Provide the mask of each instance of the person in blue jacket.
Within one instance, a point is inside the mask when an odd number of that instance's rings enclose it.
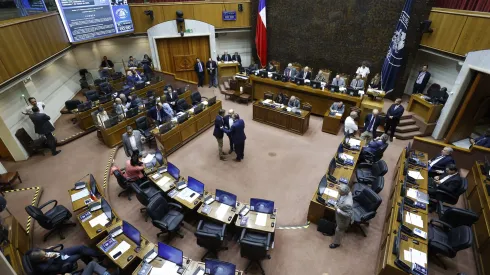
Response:
[[[234,117],[234,122],[230,129],[223,128],[224,133],[230,133],[234,146],[235,151],[236,153],[236,157],[235,161],[237,162],[241,162],[241,161],[244,157],[244,151],[246,136],[244,131],[245,125],[244,120],[240,118],[239,114],[235,113],[233,119]]]
[[[487,129],[483,135],[475,139],[471,139],[470,137],[470,141],[472,145],[482,146],[483,147],[490,148],[490,129]]]

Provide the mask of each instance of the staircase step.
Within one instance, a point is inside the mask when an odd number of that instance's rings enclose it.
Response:
[[[406,133],[410,132],[417,131],[421,128],[420,127],[416,125],[408,125],[404,126],[398,126],[396,129],[396,133]]]
[[[405,119],[409,119],[412,118],[412,114],[410,113],[406,113],[406,112],[402,115],[401,120]]]
[[[400,124],[399,122],[398,127],[402,126],[413,125],[417,122],[413,119],[411,118],[409,119],[404,119],[400,120]]]
[[[400,133],[396,132],[395,135],[396,138],[402,140],[407,140],[412,139],[416,136],[418,136],[422,135],[422,132],[418,131],[414,131],[412,132],[404,133]]]

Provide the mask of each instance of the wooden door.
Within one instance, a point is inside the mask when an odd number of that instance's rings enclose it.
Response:
[[[174,38],[165,38],[156,40],[161,70],[167,73],[174,74],[177,80],[185,81],[196,84],[198,80],[196,72],[194,70],[194,66],[196,63],[196,58],[199,58],[205,65],[210,55],[209,36],[184,37]],[[208,76],[206,72],[205,83],[208,83]]]
[[[1,138],[0,139],[0,159],[4,159],[13,160],[13,158],[8,149]]]

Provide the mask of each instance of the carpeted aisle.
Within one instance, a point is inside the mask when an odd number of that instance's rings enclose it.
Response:
[[[235,155],[228,156],[229,161],[219,161],[217,153],[217,143],[211,128],[168,157],[169,161],[179,167],[184,177],[192,176],[203,182],[208,190],[222,189],[235,193],[240,201],[247,202],[253,197],[274,200],[277,210],[277,226],[305,225],[309,200],[342,139],[341,135],[336,136],[321,132],[322,117],[311,116],[309,131],[303,137],[252,120],[252,105],[239,104],[224,99],[217,89],[199,88],[204,97],[217,95],[226,110],[233,108],[245,120],[247,136],[244,161],[237,163],[231,160]],[[366,229],[367,239],[354,229],[346,235],[341,247],[334,250],[328,248],[332,238],[325,237],[316,231],[316,225],[312,224],[307,229],[285,230],[276,230],[275,247],[270,253],[273,259],[262,261],[267,274],[321,274],[326,273],[335,275],[348,274],[374,274],[383,220],[394,167],[403,148],[408,141],[394,140],[383,156],[390,169],[385,178],[386,185],[381,194],[383,200],[376,217]],[[9,170],[19,170],[26,186],[42,185],[45,189],[40,203],[55,198],[67,207],[71,207],[67,191],[77,179],[88,173],[93,173],[101,183],[110,149],[97,140],[95,132],[60,148],[64,151],[58,156],[37,156],[25,162],[3,164]],[[142,207],[133,194],[131,202],[125,197],[116,197],[120,190],[114,177],[110,176],[108,186],[108,194],[111,205],[120,216],[134,225],[153,242],[157,242],[157,230],[150,221],[146,222],[138,210]],[[430,274],[454,274],[461,272],[477,274],[471,250],[458,253],[447,272],[429,263]],[[193,233],[195,225],[186,224],[184,229],[185,239],[174,238],[170,244],[183,250],[185,255],[197,260],[206,252],[197,245]],[[239,244],[230,240],[227,251],[220,252],[220,259],[234,263],[242,270],[248,262],[240,257]],[[64,243],[68,246],[86,241],[85,233],[78,227],[67,231]],[[36,227],[35,234],[35,245],[46,246],[61,242],[57,237],[51,238],[45,244],[39,238],[45,231]],[[126,158],[124,150],[119,149],[115,157],[115,164],[123,168]],[[228,150],[228,141],[225,136],[224,149]]]

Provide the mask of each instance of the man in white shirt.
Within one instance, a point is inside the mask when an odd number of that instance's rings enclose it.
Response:
[[[357,113],[358,112],[352,111],[349,116],[345,119],[344,126],[344,134],[346,137],[350,137],[354,136],[357,131],[358,131],[358,127],[355,121],[355,120],[358,116]]]
[[[356,75],[360,74],[362,77],[363,78],[367,78],[368,74],[369,76],[370,71],[368,67],[365,65],[368,63],[364,62],[363,62],[360,68],[359,66],[356,72]]]
[[[39,113],[46,113],[44,112],[45,104],[42,102],[37,102],[36,98],[32,97],[30,97],[29,96],[28,101],[30,104],[31,105],[26,107],[26,112],[23,112],[24,115],[28,115],[33,114],[32,108],[35,106],[37,106],[39,109]]]
[[[352,89],[360,90],[364,89],[364,81],[361,77],[361,74],[358,74],[355,79],[352,80],[350,85]]]

